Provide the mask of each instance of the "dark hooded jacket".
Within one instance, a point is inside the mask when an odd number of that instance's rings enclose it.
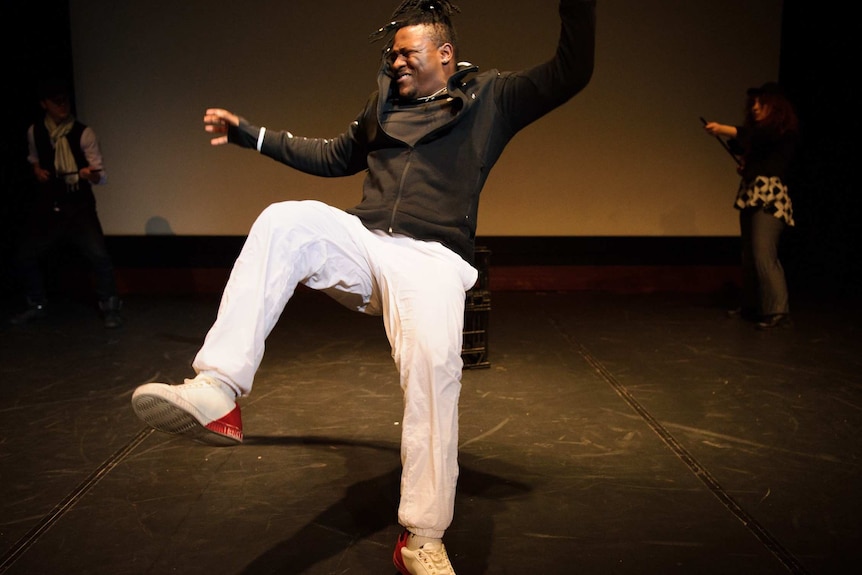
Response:
[[[587,85],[593,72],[595,36],[595,0],[561,0],[560,5],[561,31],[556,54],[549,61],[527,70],[516,72],[487,71],[480,73],[475,66],[462,64],[447,82],[456,112],[447,124],[427,134],[412,146],[387,134],[381,124],[381,115],[386,99],[395,93],[384,61],[378,76],[378,90],[370,96],[363,110],[345,132],[333,139],[295,137],[288,132],[266,130],[260,146],[261,153],[306,173],[328,177],[352,175],[366,169],[362,201],[348,212],[357,216],[367,228],[442,243],[472,264],[480,192],[492,168],[513,136],[521,129],[570,99]],[[230,130],[229,140],[244,147],[257,148],[260,129],[241,119],[239,128]]]

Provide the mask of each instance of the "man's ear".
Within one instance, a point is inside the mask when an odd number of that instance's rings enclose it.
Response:
[[[438,51],[441,57],[441,63],[444,65],[448,65],[451,61],[454,56],[454,48],[451,43],[448,42],[441,45],[438,49]]]

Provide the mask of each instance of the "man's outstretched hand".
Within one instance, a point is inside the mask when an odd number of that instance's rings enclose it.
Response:
[[[214,134],[218,134],[218,136],[212,138],[210,143],[214,146],[228,144],[228,138],[227,134],[229,125],[235,127],[239,125],[239,117],[226,110],[218,108],[212,108],[206,110],[204,117],[205,131]]]

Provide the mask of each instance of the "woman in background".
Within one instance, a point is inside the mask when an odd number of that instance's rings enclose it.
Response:
[[[793,107],[777,84],[771,82],[747,91],[746,117],[743,126],[726,125],[708,121],[703,128],[710,135],[729,138],[728,145],[731,151],[738,156],[741,179],[735,204],[740,213],[743,279],[742,307],[730,313],[756,320],[758,329],[768,329],[790,326],[788,292],[783,268],[778,258],[778,249],[780,237],[786,226],[794,226],[792,203],[788,192],[787,181],[799,140],[798,121]]]

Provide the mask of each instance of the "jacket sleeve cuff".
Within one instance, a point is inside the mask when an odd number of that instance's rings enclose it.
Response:
[[[265,128],[254,126],[243,118],[239,118],[239,126],[228,126],[228,142],[238,145],[245,148],[252,148],[260,151],[263,138],[265,132]]]

